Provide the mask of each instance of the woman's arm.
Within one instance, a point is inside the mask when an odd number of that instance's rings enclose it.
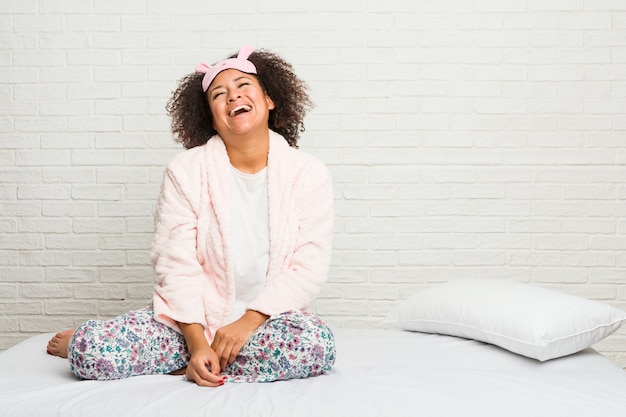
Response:
[[[181,163],[174,160],[165,172],[155,212],[155,230],[152,242],[150,255],[157,279],[153,301],[155,316],[157,320],[177,330],[177,322],[206,324],[202,298],[205,282],[204,271],[198,260],[197,245],[197,229],[198,217],[196,212],[198,203],[192,199],[197,195],[197,184],[185,176],[187,172],[180,169]]]
[[[177,323],[187,343],[187,347],[191,357],[187,366],[186,375],[187,379],[201,386],[216,387],[224,384],[225,376],[219,376],[221,370],[219,358],[213,349],[209,345],[204,335],[204,330],[201,324],[195,323],[191,324]]]

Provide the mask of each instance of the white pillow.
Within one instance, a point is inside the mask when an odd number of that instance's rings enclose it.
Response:
[[[525,356],[543,361],[575,353],[601,340],[617,330],[626,319],[626,313],[606,304],[531,285],[503,280],[483,280],[467,279],[433,286],[417,293],[388,314],[385,321],[389,326],[405,330],[452,335],[486,342]]]

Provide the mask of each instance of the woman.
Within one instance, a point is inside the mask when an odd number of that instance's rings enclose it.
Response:
[[[311,104],[304,84],[283,59],[270,52],[243,47],[237,55],[213,65],[199,64],[196,73],[184,77],[168,104],[174,135],[188,150],[176,156],[166,169],[157,207],[151,257],[157,279],[152,306],[105,322],[89,321],[74,331],[60,332],[49,342],[48,353],[68,357],[75,375],[88,379],[114,379],[143,374],[182,373],[201,386],[220,386],[226,381],[270,381],[319,375],[331,369],[336,352],[331,330],[320,320],[307,312],[326,280],[330,260],[333,217],[332,184],[328,170],[319,160],[296,149],[300,133],[304,130],[303,119]]]

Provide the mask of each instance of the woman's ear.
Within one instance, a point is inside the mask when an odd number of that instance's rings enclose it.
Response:
[[[265,95],[269,110],[271,110],[275,109],[275,104],[271,98],[267,95]]]

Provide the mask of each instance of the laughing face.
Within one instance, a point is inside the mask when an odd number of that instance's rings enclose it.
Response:
[[[234,69],[229,69],[221,72],[217,75],[207,90],[207,97],[213,120],[213,126],[223,139],[236,135],[244,135],[267,134],[269,111],[275,107],[270,97],[266,95],[257,79],[254,75],[247,74]]]

